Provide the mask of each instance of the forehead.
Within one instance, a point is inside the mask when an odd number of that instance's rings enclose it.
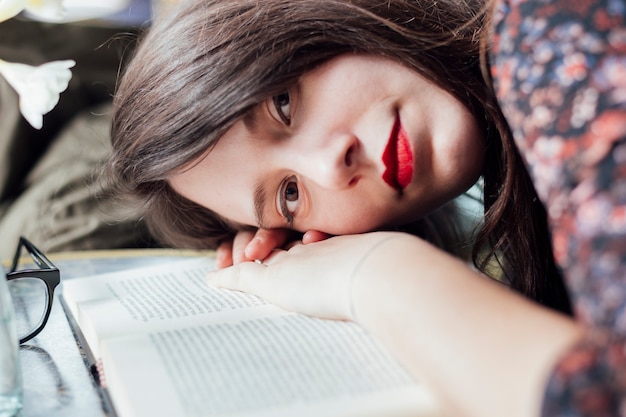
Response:
[[[213,148],[175,173],[168,181],[173,190],[184,197],[198,204],[211,210],[231,222],[238,224],[240,228],[256,225],[253,197],[256,189],[255,178],[259,177],[261,168],[258,162],[258,157],[263,150],[253,138],[243,119],[233,125],[216,144]]]

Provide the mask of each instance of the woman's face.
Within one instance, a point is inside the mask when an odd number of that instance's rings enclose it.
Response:
[[[371,56],[343,55],[304,75],[297,85],[257,106],[250,115],[234,124],[211,151],[172,177],[170,183],[174,190],[189,199],[240,225],[268,228],[288,227],[301,231],[317,230],[332,234],[358,233],[417,220],[463,192],[476,181],[481,171],[484,155],[484,138],[478,123],[466,108],[448,93],[395,61]]]

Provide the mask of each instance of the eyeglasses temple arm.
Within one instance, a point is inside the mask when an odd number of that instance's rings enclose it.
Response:
[[[19,260],[22,246],[26,247],[31,257],[38,267],[43,268],[57,269],[38,248],[33,245],[32,243],[22,236],[20,239],[19,244],[14,257],[11,272],[15,271],[17,267]]]

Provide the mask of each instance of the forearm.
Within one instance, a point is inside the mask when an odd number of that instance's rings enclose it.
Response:
[[[431,386],[444,402],[461,416],[538,416],[546,379],[559,355],[580,337],[581,331],[572,320],[536,305],[509,290],[500,284],[477,273],[461,262],[420,240],[408,235],[384,241],[362,262],[353,285],[353,300],[356,319],[392,350],[406,367]]]

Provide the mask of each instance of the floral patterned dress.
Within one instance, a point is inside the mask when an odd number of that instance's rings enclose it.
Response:
[[[563,356],[552,372],[544,396],[542,416],[626,416],[626,0],[510,0],[499,4],[495,25],[495,35],[492,56],[492,68],[497,95],[530,171],[540,197],[546,205],[552,232],[556,259],[563,271],[577,319],[588,327],[586,338]]]

